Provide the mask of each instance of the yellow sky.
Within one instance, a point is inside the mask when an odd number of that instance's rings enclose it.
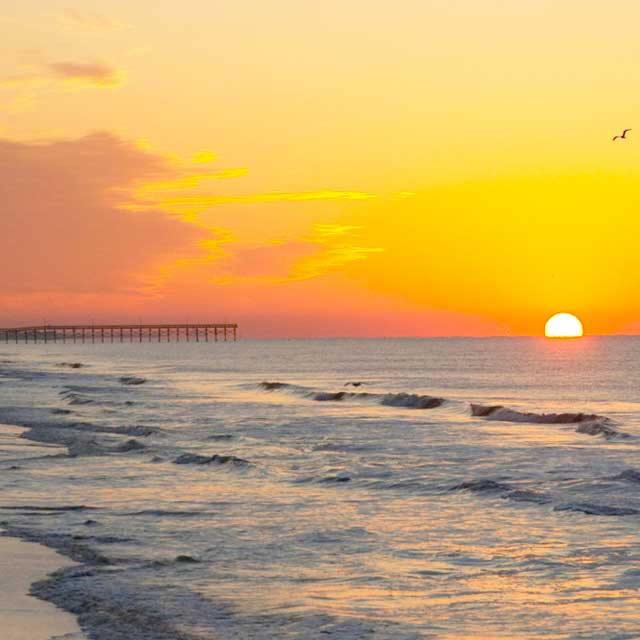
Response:
[[[640,4],[630,1],[348,0],[210,0],[138,2],[9,0],[0,19],[0,163],[11,183],[0,188],[6,220],[3,252],[15,262],[33,256],[29,267],[16,266],[12,284],[0,289],[0,324],[38,319],[45,308],[62,319],[146,317],[159,319],[227,317],[241,321],[250,335],[431,335],[542,332],[545,318],[559,310],[579,314],[588,333],[634,332],[640,325],[637,203],[640,198],[640,66]],[[610,141],[623,127],[637,127],[623,143]],[[95,279],[77,275],[94,261]]]

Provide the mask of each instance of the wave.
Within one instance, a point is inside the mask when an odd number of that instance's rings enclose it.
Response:
[[[69,405],[84,405],[93,404],[96,402],[92,399],[87,397],[80,394],[74,392],[68,391],[69,392],[60,393],[61,397],[68,402]]]
[[[339,392],[320,392],[307,394],[305,395],[315,401],[326,402],[339,402],[349,398],[366,397],[370,397],[371,394],[341,391]]]
[[[20,505],[14,505],[10,506],[0,506],[0,510],[23,511],[60,512],[82,512],[92,510],[92,511],[97,509],[97,507],[82,505],[70,505],[48,506]]]
[[[504,498],[518,502],[527,502],[541,505],[551,503],[551,498],[543,493],[531,490],[517,490],[517,489],[505,494]]]
[[[488,406],[476,404],[471,404],[471,411],[473,416],[480,417],[485,417],[489,419],[501,421],[534,423],[547,424],[567,424],[600,421],[610,422],[610,419],[596,414],[576,413],[553,413],[547,414],[543,413],[523,412],[507,408],[501,405]]]
[[[609,479],[618,481],[618,480],[631,482],[635,484],[640,484],[640,471],[633,469],[627,469],[619,474]]]
[[[450,488],[451,491],[467,491],[475,493],[492,493],[510,491],[513,489],[510,485],[489,479],[481,479],[477,480],[467,481],[457,484]]]
[[[115,446],[112,451],[123,453],[125,452],[138,451],[144,450],[147,447],[135,439],[130,439],[120,444]]]
[[[496,497],[507,500],[545,505],[553,502],[551,496],[537,491],[518,489],[506,483],[490,479],[479,479],[460,483],[450,488],[449,491],[465,491],[478,494]],[[634,508],[590,503],[586,502],[571,502],[563,504],[556,504],[552,510],[559,512],[577,512],[589,515],[606,516],[623,516],[640,514],[638,510]],[[613,479],[617,479],[624,475],[625,480],[631,476],[624,473]],[[634,482],[636,478],[640,479],[640,474],[633,472]]]
[[[401,393],[396,394],[388,394],[383,397],[380,403],[386,406],[401,407],[419,409],[429,409],[441,406],[446,401],[442,398],[423,395]]]
[[[119,382],[124,385],[132,386],[136,386],[144,384],[148,381],[145,378],[132,376],[125,376],[119,378]]]
[[[294,484],[319,484],[328,485],[352,482],[352,478],[344,472],[340,472],[333,475],[300,477],[294,480]]]
[[[482,405],[471,403],[471,416],[480,417],[490,420],[521,423],[578,425],[575,430],[578,433],[609,438],[629,438],[629,434],[623,433],[614,428],[614,422],[606,416],[579,412],[547,413],[522,412],[499,405]]]
[[[518,489],[506,483],[489,479],[479,479],[460,483],[450,488],[449,491],[465,491],[479,494],[494,495],[503,499],[512,500],[518,502],[524,502],[533,503],[541,505],[551,503],[551,498],[545,494],[536,491],[524,489]]]
[[[122,393],[122,390],[118,388],[102,387],[70,386],[65,387],[58,395],[70,405],[87,405],[96,404],[102,406],[132,406],[136,403],[130,400],[115,400],[91,397],[89,394],[97,394],[109,396],[118,393]]]
[[[124,454],[142,451],[148,447],[135,439],[164,434],[159,428],[142,425],[130,425],[118,426],[102,425],[80,421],[61,421],[48,417],[49,410],[35,411],[32,416],[18,415],[8,409],[7,415],[0,418],[12,424],[17,424],[27,429],[19,437],[35,442],[57,445],[67,448],[67,453],[59,453],[56,457],[79,457]],[[129,439],[116,438],[112,436],[129,436]]]
[[[292,384],[281,382],[276,382],[264,381],[260,383],[259,382],[258,387],[267,391],[273,391],[286,388],[289,388],[293,386]]]
[[[629,434],[620,432],[604,422],[595,421],[593,422],[587,422],[579,425],[575,430],[578,433],[582,433],[594,436],[602,435],[606,438],[627,438],[631,437]]]
[[[559,505],[554,507],[554,511],[565,511],[580,512],[588,515],[611,516],[616,516],[635,515],[640,513],[638,510],[626,507],[620,507],[587,503],[569,503],[564,505]]]
[[[352,478],[346,475],[339,474],[335,476],[327,476],[322,478],[317,481],[322,484],[341,483],[350,482]]]
[[[211,456],[206,456],[195,454],[185,453],[173,460],[173,463],[179,465],[203,465],[216,464],[220,465],[227,464],[242,466],[250,465],[249,461],[230,455],[223,455],[215,454]]]
[[[305,398],[320,402],[342,402],[346,400],[365,401],[372,401],[384,406],[424,410],[438,407],[445,403],[445,399],[433,396],[405,393],[380,393],[345,391],[332,392],[315,390],[311,388],[278,381],[264,381],[258,384],[258,388],[269,392],[284,391]]]
[[[143,510],[132,512],[128,512],[121,514],[117,514],[115,515],[132,516],[145,516],[168,517],[178,517],[182,518],[201,517],[207,514],[205,511],[185,510],[149,509]]]

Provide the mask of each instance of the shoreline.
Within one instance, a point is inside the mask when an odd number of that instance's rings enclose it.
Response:
[[[0,617],[2,621],[2,640],[50,640],[57,637],[67,640],[86,640],[86,636],[82,632],[75,617],[51,603],[30,594],[31,586],[35,583],[46,578],[56,571],[76,564],[62,556],[54,550],[39,544],[25,541],[7,534],[4,530],[0,528],[0,571],[3,578],[0,582]]]
[[[32,587],[37,582],[48,579],[50,575],[59,570],[78,565],[52,548],[12,534],[10,527],[2,526],[0,532],[0,613],[3,640],[49,640],[56,638],[67,640],[86,640],[75,616],[52,603],[31,594]],[[29,430],[25,427],[1,422],[0,427],[0,461],[4,465],[20,465],[22,461],[36,459],[41,455],[50,455],[52,451],[63,453],[67,447],[43,443],[39,443],[19,437]]]

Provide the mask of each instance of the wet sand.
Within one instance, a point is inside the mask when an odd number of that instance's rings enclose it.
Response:
[[[32,583],[42,579],[56,570],[74,564],[54,551],[40,545],[8,537],[0,537],[0,610],[0,626],[2,630],[2,640],[48,640],[53,637],[64,636],[65,640],[84,640],[85,636],[81,632],[74,617],[51,604],[40,600],[28,594]]]

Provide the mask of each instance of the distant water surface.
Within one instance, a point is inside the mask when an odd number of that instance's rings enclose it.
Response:
[[[483,339],[292,340],[186,344],[0,345],[0,422],[30,429],[0,428],[0,521],[10,532],[57,548],[83,564],[35,586],[35,592],[76,613],[91,638],[140,640],[378,638],[387,640],[523,638],[613,640],[640,638],[640,338],[614,337],[561,341],[510,338]]]

